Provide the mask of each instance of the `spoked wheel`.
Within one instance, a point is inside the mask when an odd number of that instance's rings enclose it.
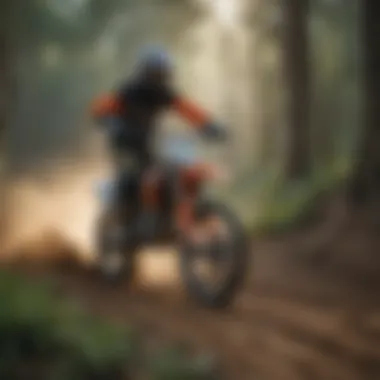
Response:
[[[248,265],[248,248],[243,228],[233,213],[224,205],[214,202],[202,202],[197,206],[195,227],[182,244],[180,256],[180,267],[183,279],[190,295],[208,307],[219,308],[228,306],[244,280]]]
[[[135,273],[135,253],[136,249],[132,247],[126,236],[126,229],[122,227],[118,224],[110,211],[105,210],[99,219],[97,229],[98,267],[99,272],[102,278],[113,284],[131,282]]]

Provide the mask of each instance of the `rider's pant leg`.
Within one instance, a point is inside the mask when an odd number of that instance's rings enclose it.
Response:
[[[152,169],[148,169],[146,173],[145,172],[142,178],[141,189],[142,206],[148,211],[156,211],[158,207],[160,199],[159,198],[159,192],[160,184],[162,180],[160,173],[154,168]]]

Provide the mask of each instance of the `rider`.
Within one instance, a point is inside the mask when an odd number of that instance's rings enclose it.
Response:
[[[172,88],[173,60],[169,53],[163,48],[155,46],[145,50],[138,61],[134,75],[115,92],[95,99],[92,109],[92,113],[95,119],[109,129],[112,147],[115,151],[126,150],[135,156],[139,165],[138,172],[138,180],[142,187],[142,193],[144,209],[139,225],[143,227],[143,234],[150,236],[154,233],[157,223],[155,212],[158,200],[155,194],[154,172],[150,169],[154,166],[150,143],[150,139],[158,119],[162,112],[168,109],[172,109],[198,129],[201,134],[207,138],[222,140],[227,136],[225,130],[211,119],[202,109],[180,95]]]

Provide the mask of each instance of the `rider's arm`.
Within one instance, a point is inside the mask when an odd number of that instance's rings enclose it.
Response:
[[[119,139],[122,128],[121,117],[125,107],[121,99],[122,99],[118,93],[113,93],[109,94],[103,95],[94,100],[91,106],[90,112],[93,119],[100,128],[110,136],[114,139]]]
[[[95,120],[100,121],[110,117],[116,117],[120,116],[123,111],[124,106],[117,95],[113,94],[108,94],[99,97],[95,99],[91,105],[91,115]]]
[[[138,140],[135,128],[129,128],[129,125],[123,121],[126,109],[126,93],[123,88],[121,91],[102,96],[98,98],[93,102],[91,110],[92,117],[101,128],[111,139],[117,145],[121,144],[135,145]]]
[[[180,97],[176,97],[173,103],[173,107],[178,113],[178,114],[195,127],[201,129],[205,126],[210,123],[210,119],[206,112],[196,105],[190,101],[184,98]]]
[[[173,107],[184,119],[190,123],[196,128],[203,134],[207,137],[216,138],[225,138],[225,130],[212,120],[212,118],[203,110],[198,106],[189,100],[181,97],[176,97],[173,102]]]

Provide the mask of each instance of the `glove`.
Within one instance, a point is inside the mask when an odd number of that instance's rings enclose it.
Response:
[[[219,125],[215,123],[209,123],[202,128],[202,132],[205,138],[212,140],[223,141],[227,140],[228,136],[226,129]]]

